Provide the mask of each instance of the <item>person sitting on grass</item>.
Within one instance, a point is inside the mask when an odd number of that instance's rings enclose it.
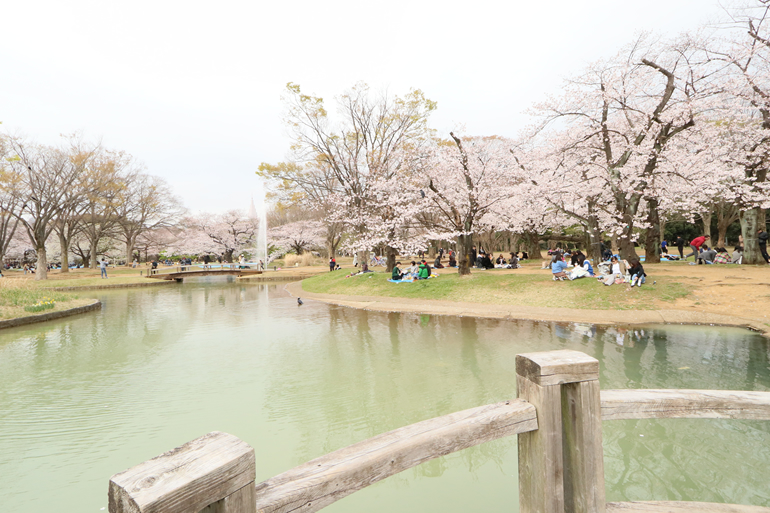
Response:
[[[628,271],[631,277],[631,287],[636,286],[640,287],[646,280],[646,274],[640,262],[637,258],[633,258],[629,261],[630,265]]]
[[[401,262],[396,262],[395,266],[393,267],[392,274],[392,280],[397,280],[397,281],[402,279],[404,275],[401,271],[399,267],[401,264]]]
[[[511,258],[508,261],[508,268],[515,269],[520,267],[519,262],[519,258],[518,258],[516,253],[510,253]]]
[[[568,276],[565,271],[567,267],[567,263],[558,253],[556,261],[551,264],[551,268],[554,281],[565,280],[569,277]]]
[[[434,263],[434,268],[440,269],[438,268],[444,268],[444,267],[441,263],[441,256],[439,255],[437,255],[435,260]]]
[[[716,255],[714,258],[714,264],[725,264],[730,263],[730,256],[726,248],[722,247],[716,249]]]
[[[506,265],[506,260],[502,254],[500,254],[495,261],[495,267],[502,268]]]
[[[491,260],[488,253],[484,253],[481,259],[481,267],[484,269],[493,269],[494,265]]]
[[[600,276],[599,279],[603,281],[603,284],[608,286],[613,285],[617,280],[620,284],[624,279],[626,268],[626,262],[618,259],[618,257],[613,255],[610,261],[611,266],[609,274]]]
[[[743,248],[740,246],[735,246],[734,251],[731,256],[731,263],[740,265],[742,262],[742,256]]]
[[[590,261],[590,260],[585,257],[586,256],[581,254],[578,259],[574,268],[569,274],[569,279],[572,280],[584,277],[594,277],[594,271]]]
[[[453,268],[457,267],[457,263],[454,251],[450,251],[449,255],[449,259],[448,266],[452,268]]]
[[[714,258],[717,252],[710,248],[704,243],[698,256],[697,260],[699,264],[714,264]]]
[[[431,273],[430,268],[425,260],[422,260],[421,264],[419,265],[418,278],[419,280],[427,279],[429,278]]]

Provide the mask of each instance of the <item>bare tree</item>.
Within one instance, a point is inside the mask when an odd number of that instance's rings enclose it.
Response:
[[[4,259],[11,241],[15,235],[19,220],[13,213],[19,206],[19,198],[13,192],[15,188],[13,183],[5,183],[5,177],[12,180],[15,174],[6,172],[6,163],[8,145],[6,140],[0,135],[0,177],[4,177],[0,181],[0,271],[4,263]]]
[[[19,139],[10,139],[10,146],[13,156],[9,159],[13,178],[6,181],[13,184],[13,193],[19,202],[19,208],[11,212],[24,227],[37,252],[37,270],[35,276],[36,280],[47,280],[48,261],[45,244],[54,228],[53,221],[61,209],[70,208],[70,202],[75,200],[66,192],[71,188],[75,187],[84,170],[80,162],[70,158],[66,151],[44,146],[28,144]]]
[[[179,201],[172,193],[166,182],[160,178],[136,172],[129,175],[126,181],[126,186],[116,207],[115,214],[117,222],[116,229],[117,237],[125,244],[126,252],[126,265],[130,265],[138,239],[145,232],[171,226],[184,215],[184,210]]]

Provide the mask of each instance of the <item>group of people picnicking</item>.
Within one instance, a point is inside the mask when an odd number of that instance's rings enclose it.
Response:
[[[704,264],[741,264],[743,257],[743,238],[740,234],[738,242],[731,253],[724,247],[711,247],[707,244],[711,236],[703,235],[693,239],[689,244],[691,252],[685,256],[684,252],[685,240],[679,235],[673,243],[678,250],[679,255],[674,254],[669,252],[668,244],[666,240],[661,241],[661,258],[668,260],[686,260],[693,256],[693,261],[689,265]],[[764,228],[760,228],[757,232],[757,239],[760,252],[765,261],[770,263],[770,256],[767,251],[768,234]]]
[[[554,281],[574,280],[579,278],[592,277],[596,278],[607,286],[624,283],[629,283],[633,286],[641,287],[646,281],[646,274],[639,258],[633,258],[628,260],[622,259],[615,255],[611,255],[608,259],[599,264],[595,270],[590,260],[579,250],[562,252],[557,250],[551,253],[551,261],[543,268],[550,268]]]
[[[639,258],[622,259],[612,253],[609,244],[601,243],[602,262],[595,267],[588,257],[579,250],[562,250],[558,248],[547,251],[551,258],[543,267],[551,270],[554,281],[573,280],[586,277],[595,277],[605,285],[625,283],[640,287],[646,282],[646,274]],[[684,239],[679,235],[674,243],[679,251],[679,256],[668,253],[668,243],[664,240],[661,244],[661,258],[671,260],[684,260],[694,257],[690,265],[703,264],[741,264],[743,254],[742,239],[731,254],[724,248],[710,248],[707,243],[710,237],[705,234],[690,241],[691,254],[684,255]],[[529,258],[526,252],[516,253],[512,252],[507,260],[502,253],[497,257],[473,246],[469,255],[474,267],[478,269],[491,269],[496,268],[515,269],[521,267],[520,262]],[[411,261],[411,265],[401,269],[402,263],[398,261],[392,271],[391,281],[411,281],[435,277],[431,267],[421,251],[419,261]],[[456,253],[452,250],[447,251],[448,261],[446,266],[442,264],[444,249],[440,248],[433,263],[433,268],[457,267]],[[770,263],[767,249],[768,233],[759,228],[757,236],[760,251],[764,259]],[[329,263],[331,271],[340,269],[333,257]],[[359,273],[372,272],[364,262]]]

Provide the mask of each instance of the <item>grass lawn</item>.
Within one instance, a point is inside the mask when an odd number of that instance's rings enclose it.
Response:
[[[145,277],[148,272],[146,268],[107,268],[108,279],[101,279],[100,270],[82,269],[72,269],[67,273],[61,273],[57,270],[49,271],[47,280],[36,281],[34,273],[24,275],[22,271],[5,271],[5,276],[11,281],[30,283],[33,288],[42,289],[47,289],[63,287],[87,287],[109,285],[141,283],[147,283],[149,279]],[[140,276],[140,271],[144,271],[144,276]]]
[[[0,319],[7,319],[21,317],[62,310],[85,305],[92,301],[91,299],[80,299],[75,295],[67,293],[46,290],[35,287],[29,280],[14,280],[2,278],[0,282]],[[54,308],[31,312],[24,309],[33,305],[54,300]]]
[[[443,274],[438,278],[408,283],[391,283],[387,281],[390,275],[382,272],[353,276],[347,279],[344,271],[323,274],[302,281],[303,289],[309,292],[367,296],[377,296],[443,300],[474,303],[505,304],[539,307],[561,307],[566,308],[620,310],[631,309],[658,309],[666,306],[659,303],[672,302],[689,294],[688,289],[675,278],[656,277],[654,286],[651,280],[643,286],[630,288],[629,284],[604,286],[594,278],[584,278],[572,281],[554,282],[549,271],[536,274],[518,274],[514,271],[506,273],[491,271],[474,271],[472,275],[462,278],[455,274]]]

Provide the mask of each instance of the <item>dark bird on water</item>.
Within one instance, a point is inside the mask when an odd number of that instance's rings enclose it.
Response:
[[[301,298],[298,297],[297,300],[298,305],[303,305],[303,300],[302,302]]]

